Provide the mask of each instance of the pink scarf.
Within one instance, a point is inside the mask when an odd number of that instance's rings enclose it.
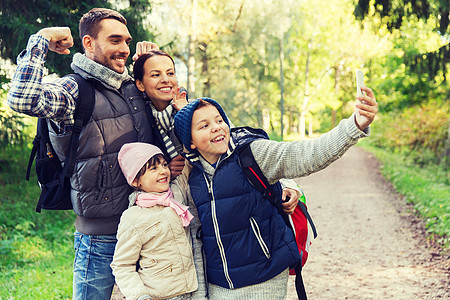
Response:
[[[152,207],[158,205],[170,207],[175,210],[176,213],[180,216],[182,223],[184,227],[188,226],[190,222],[193,219],[193,215],[188,211],[188,206],[175,202],[172,190],[169,188],[167,192],[161,194],[153,193],[140,193],[137,197],[136,201],[136,205],[143,207]]]

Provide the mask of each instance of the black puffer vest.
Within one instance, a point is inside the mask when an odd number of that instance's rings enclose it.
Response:
[[[116,233],[121,214],[128,206],[128,197],[132,189],[127,183],[121,171],[117,158],[118,152],[123,144],[131,142],[145,142],[152,143],[153,139],[150,122],[145,112],[145,104],[143,95],[136,87],[132,80],[124,81],[120,90],[112,89],[97,81],[95,85],[95,104],[91,119],[84,127],[80,135],[76,161],[74,173],[71,178],[71,197],[74,210],[78,217],[76,225],[77,230],[85,234],[112,234]],[[64,157],[70,138],[70,134],[58,134],[50,131],[50,138],[60,159],[64,161]]]

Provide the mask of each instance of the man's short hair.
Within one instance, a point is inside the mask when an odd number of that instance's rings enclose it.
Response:
[[[93,8],[82,16],[79,23],[79,32],[80,40],[83,40],[84,35],[88,35],[95,39],[98,35],[99,31],[101,30],[101,26],[99,24],[102,20],[107,19],[114,19],[126,25],[127,25],[127,21],[121,14],[116,11],[110,9],[104,8]]]

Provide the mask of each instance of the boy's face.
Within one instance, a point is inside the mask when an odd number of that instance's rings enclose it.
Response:
[[[126,25],[114,19],[103,19],[99,24],[101,28],[96,38],[86,36],[83,38],[83,42],[87,57],[105,66],[118,73],[122,74],[125,69],[125,63],[130,53],[129,44],[131,41],[131,36]]]
[[[138,89],[146,93],[151,100],[157,110],[160,111],[164,110],[170,103],[173,97],[173,91],[176,91],[178,85],[174,66],[170,58],[166,56],[156,55],[147,59],[144,65],[144,75],[142,81],[138,80],[136,82]]]
[[[230,131],[229,127],[225,122],[216,107],[212,105],[207,105],[199,108],[193,113],[191,129],[191,148],[197,150],[209,163],[213,164],[217,162],[221,155],[227,152],[230,138]]]
[[[161,162],[147,168],[146,171],[140,178],[133,181],[133,186],[134,186],[145,192],[155,192],[159,193],[167,191],[169,189],[170,175],[170,171],[167,164],[166,160],[162,159]]]

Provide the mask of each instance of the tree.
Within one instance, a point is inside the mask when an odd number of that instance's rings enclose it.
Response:
[[[64,0],[1,0],[0,5],[0,54],[3,58],[15,61],[20,51],[26,47],[29,36],[35,33],[44,27],[57,26],[68,26],[71,30],[74,40],[74,46],[71,50],[72,53],[79,52],[83,52],[82,47],[78,33],[78,26],[81,16],[93,7],[99,7],[112,8],[111,2],[104,0],[90,0],[86,1]],[[152,37],[149,32],[143,29],[143,21],[151,8],[147,0],[129,0],[129,7],[119,11],[127,18],[129,30],[135,40],[148,40]],[[51,73],[56,73],[60,75],[71,73],[72,71],[70,67],[71,60],[71,56],[61,55],[54,53],[48,53],[46,66]],[[132,45],[132,54],[134,51],[134,45]]]
[[[376,0],[373,2],[365,0],[359,0],[355,8],[354,14],[360,19],[363,19],[370,14],[378,15],[382,20],[386,20],[386,24],[389,30],[400,29],[407,19],[413,17],[427,21],[432,21],[436,24],[435,29],[442,36],[446,36],[449,24],[450,1],[434,0]],[[438,49],[423,53],[418,53],[411,56],[405,56],[405,63],[410,66],[412,71],[422,74],[427,73],[430,80],[434,80],[439,71],[442,71],[442,75],[446,80],[447,66],[450,62],[450,43],[445,44]]]
[[[411,90],[415,90],[422,94],[424,93],[430,95],[435,94],[430,98],[446,99],[442,101],[448,101],[448,89],[445,93],[448,69],[448,64],[450,64],[450,46],[448,34],[450,3],[449,1],[435,0],[376,0],[372,2],[365,0],[359,0],[354,12],[356,16],[362,19],[370,15],[377,15],[386,23],[387,27],[391,32],[397,29],[405,28],[404,24],[414,17],[418,20],[422,20],[428,23],[435,24],[434,29],[446,43],[438,48],[430,51],[417,51],[416,45],[406,48],[405,55],[402,55],[403,61],[416,76],[417,80],[409,80],[403,81],[409,85],[409,92],[404,93],[408,98],[408,103],[410,103],[410,96],[413,95],[417,97]],[[450,127],[449,125],[446,145],[443,156],[443,160],[449,162],[450,160]],[[441,90],[444,85],[444,90],[436,98],[436,90]],[[428,100],[428,97],[423,97],[424,101]],[[420,25],[420,21],[415,23]],[[413,85],[409,84],[414,81]]]

